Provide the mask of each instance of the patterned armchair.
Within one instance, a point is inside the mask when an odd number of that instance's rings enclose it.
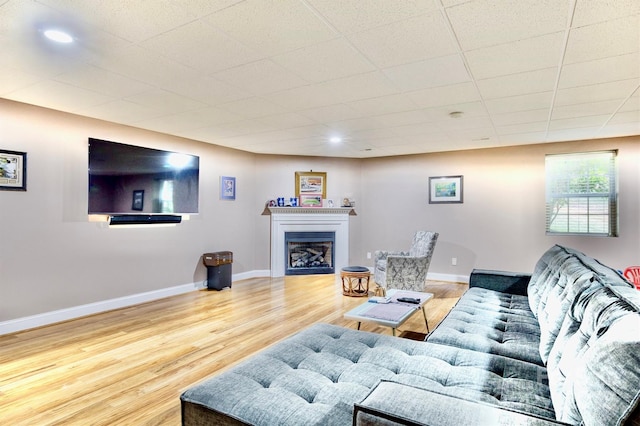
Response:
[[[386,291],[387,288],[399,289],[417,291],[424,291],[426,277],[430,264],[435,245],[439,234],[435,232],[417,231],[414,236],[410,251],[387,251],[379,250],[374,253],[375,262],[374,269],[374,279],[377,285]]]

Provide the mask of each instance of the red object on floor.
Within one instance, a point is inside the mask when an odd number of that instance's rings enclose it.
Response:
[[[631,266],[627,268],[626,268],[623,274],[625,278],[635,285],[635,286],[639,291],[640,289],[640,266]]]

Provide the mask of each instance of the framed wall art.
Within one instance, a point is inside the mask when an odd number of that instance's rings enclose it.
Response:
[[[327,176],[326,172],[315,172],[312,171],[308,172],[295,172],[295,194],[302,202],[302,196],[312,194],[316,196],[319,194],[322,200],[326,198],[326,194]]]
[[[132,204],[132,210],[138,211],[142,211],[144,207],[144,190],[135,190],[133,191]]]
[[[27,164],[27,154],[23,152],[12,151],[0,149],[0,190],[26,191]]]
[[[463,203],[463,176],[445,176],[441,177],[429,177],[429,203]]]
[[[224,200],[236,200],[236,177],[221,176],[220,194],[220,198]]]

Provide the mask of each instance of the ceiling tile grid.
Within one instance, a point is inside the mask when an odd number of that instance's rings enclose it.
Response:
[[[185,3],[168,0],[87,1],[67,0],[8,0],[0,3],[0,65],[5,71],[0,77],[0,97],[258,153],[352,157],[370,157],[640,134],[640,3],[636,0],[420,0],[393,2],[374,0],[191,0]],[[68,45],[52,45],[42,35],[50,27],[69,30],[75,41]],[[342,136],[343,144],[329,144],[332,136]]]

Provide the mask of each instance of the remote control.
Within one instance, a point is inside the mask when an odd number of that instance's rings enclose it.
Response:
[[[415,304],[419,304],[420,303],[420,299],[413,298],[407,297],[401,297],[397,299],[399,303],[400,302],[409,303]]]

